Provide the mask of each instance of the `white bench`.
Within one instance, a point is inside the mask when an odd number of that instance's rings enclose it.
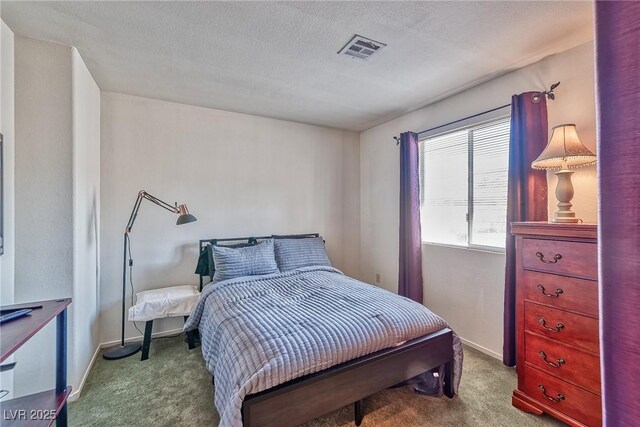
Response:
[[[143,291],[136,294],[136,304],[129,309],[129,321],[146,321],[142,350],[141,360],[147,360],[149,356],[152,328],[154,319],[182,316],[186,320],[196,305],[200,297],[200,293],[195,285],[183,285]],[[187,333],[187,341],[189,350],[195,348],[195,339],[193,331]]]

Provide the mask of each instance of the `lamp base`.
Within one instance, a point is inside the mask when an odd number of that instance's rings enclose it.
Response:
[[[581,222],[581,219],[575,217],[575,212],[571,211],[572,205],[571,201],[574,195],[574,191],[571,179],[573,172],[567,169],[563,169],[555,173],[558,178],[556,190],[556,196],[559,202],[557,205],[558,209],[556,212],[552,221],[554,223],[577,223]]]
[[[103,358],[107,360],[115,360],[125,358],[137,353],[137,352],[141,350],[141,344],[135,343],[120,345],[113,346],[106,349],[103,354]]]
[[[582,222],[582,220],[578,218],[572,217],[555,217],[552,219],[552,223],[578,223]]]

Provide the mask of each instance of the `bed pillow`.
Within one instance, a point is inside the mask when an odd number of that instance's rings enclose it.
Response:
[[[208,263],[207,262],[208,274],[207,274],[213,281],[213,277],[216,270],[213,253],[213,247],[216,246],[228,248],[242,248],[256,245],[259,243],[253,237],[247,242],[232,244],[208,244],[206,247]]]
[[[215,272],[212,281],[217,282],[243,276],[259,275],[276,273],[279,271],[274,254],[274,241],[270,239],[255,245],[244,247],[235,248],[220,246],[212,246],[213,257],[215,265]]]
[[[212,249],[213,244],[209,243],[202,247],[198,259],[197,265],[194,273],[201,276],[210,276],[212,279],[215,271],[215,265],[213,259],[213,253]],[[235,248],[236,247],[242,247],[251,246],[257,244],[257,242],[253,242],[236,244],[234,245],[220,245],[222,246]]]
[[[275,256],[278,268],[283,272],[303,267],[314,266],[332,266],[326,252],[324,240],[320,237],[314,237],[312,238],[290,238],[292,239],[281,238],[275,239]]]

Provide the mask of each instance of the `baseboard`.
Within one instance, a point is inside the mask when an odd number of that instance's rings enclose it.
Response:
[[[71,402],[77,400],[80,396],[90,372],[102,349],[108,347],[119,344],[121,340],[116,340],[98,344],[96,348],[89,364],[85,371],[81,381],[77,388],[73,390],[68,399]],[[152,338],[160,338],[172,335],[177,335],[183,332],[182,328],[170,330],[152,333]],[[143,337],[144,336],[140,335],[134,337],[126,338],[124,343],[142,341]]]
[[[98,344],[89,363],[87,368],[84,373],[79,385],[78,385],[76,389],[73,389],[71,394],[69,396],[67,400],[71,402],[77,400],[80,396],[81,391],[85,384],[91,370],[99,354],[102,346]]]
[[[182,328],[176,329],[171,330],[152,333],[152,338],[159,338],[168,336],[173,335],[177,335],[183,332]],[[144,339],[142,335],[131,337],[125,339],[125,343],[140,342]],[[104,348],[119,344],[121,340],[115,340],[113,341],[105,342],[100,344],[100,348]]]
[[[473,342],[465,339],[464,338],[460,338],[463,344],[464,344],[487,355],[502,361],[502,355],[484,347]]]

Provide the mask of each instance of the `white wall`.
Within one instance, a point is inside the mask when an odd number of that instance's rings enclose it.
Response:
[[[133,257],[135,261],[133,280],[136,291],[178,284],[196,284],[197,241],[202,238],[317,232],[324,236],[332,263],[349,274],[358,276],[359,227],[359,139],[356,133],[112,93],[102,92],[101,191],[101,341],[113,341],[119,339],[122,262],[122,235],[138,191],[143,189],[168,202],[187,203],[197,222],[179,227],[175,226],[175,215],[144,201],[131,235]],[[155,331],[181,328],[181,319],[167,319],[156,324]],[[128,321],[126,335],[131,337],[140,335]]]
[[[15,155],[14,130],[14,34],[5,23],[1,21],[0,50],[1,55],[0,62],[0,131],[3,135],[2,167],[3,171],[2,181],[3,189],[3,222],[4,253],[0,258],[0,299],[3,305],[12,304],[14,297],[14,251],[15,247],[14,224],[14,202],[15,198],[14,185],[14,171]]]
[[[593,69],[594,65],[593,44],[588,43],[548,58],[366,131],[360,137],[361,160],[361,276],[366,282],[375,283],[375,273],[381,274],[381,287],[397,292],[398,260],[398,204],[399,170],[398,150],[392,138],[405,130],[418,131],[439,125],[509,103],[512,94],[547,88],[553,83],[560,81],[556,100],[548,103],[549,127],[566,122],[576,123],[581,140],[595,152],[595,110]],[[504,255],[500,254],[424,245],[423,258],[425,305],[446,319],[463,338],[499,358],[502,350]],[[589,222],[595,222],[597,209],[597,187],[595,167],[577,169],[573,179],[576,192],[574,208],[578,216]],[[549,178],[550,198],[550,217],[555,209],[555,175]],[[441,184],[446,185],[446,176]]]
[[[14,126],[14,34],[5,23],[0,21],[0,131],[3,135],[2,171],[3,211],[3,222],[4,253],[0,258],[0,304],[4,305],[13,303],[14,298],[14,259],[15,255],[14,216],[14,165],[15,161]],[[0,389],[10,390],[10,394],[5,399],[11,398],[13,389],[13,371],[6,371],[0,374]]]
[[[68,320],[68,381],[76,391],[98,343],[98,244],[97,240],[99,217],[100,94],[97,86],[76,50],[66,46],[20,37],[15,37],[15,94],[16,142],[15,165],[16,215],[15,302],[23,302],[68,297],[73,297]],[[54,384],[55,340],[55,321],[51,323],[16,352],[15,393],[21,395],[51,388]]]
[[[72,244],[72,134],[71,87],[71,49],[64,46],[15,36],[15,127],[16,148],[15,155],[15,215],[16,250],[15,267],[15,302],[24,302],[72,296],[73,269]],[[55,322],[52,322],[16,352],[15,393],[19,395],[45,390],[54,384],[55,338]]]
[[[73,185],[73,298],[71,326],[73,339],[71,346],[70,382],[76,391],[84,375],[99,344],[99,244],[98,240],[100,219],[100,91],[77,50],[72,47],[72,81]]]

